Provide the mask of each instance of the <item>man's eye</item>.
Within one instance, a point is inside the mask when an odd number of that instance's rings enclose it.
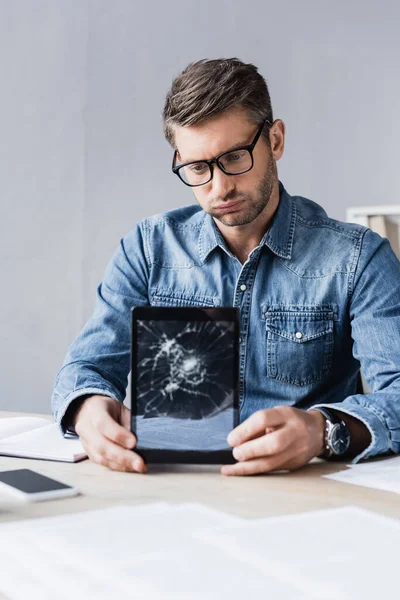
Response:
[[[224,156],[224,162],[230,163],[240,161],[245,155],[245,151],[237,151],[228,154]]]
[[[203,173],[206,168],[206,164],[202,163],[198,164],[189,165],[188,167],[190,171],[197,174],[202,173]]]

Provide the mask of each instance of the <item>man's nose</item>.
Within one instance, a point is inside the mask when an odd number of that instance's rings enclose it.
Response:
[[[234,176],[228,175],[223,172],[216,164],[213,171],[212,186],[213,195],[219,198],[224,198],[234,189],[235,185]]]

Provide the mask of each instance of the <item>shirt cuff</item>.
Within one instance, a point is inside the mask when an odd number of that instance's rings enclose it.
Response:
[[[68,426],[69,425],[64,418],[69,407],[70,407],[71,403],[83,396],[94,395],[101,395],[110,397],[116,399],[115,394],[107,390],[99,388],[92,388],[83,388],[78,390],[74,390],[71,394],[69,394],[62,404],[58,411],[56,420],[58,424],[63,435],[72,433],[75,434],[75,431]]]
[[[317,404],[309,408],[308,411],[319,408],[335,409],[351,416],[361,421],[366,426],[370,433],[371,437],[371,444],[365,449],[351,461],[354,465],[361,460],[372,456],[390,451],[390,439],[388,429],[382,417],[370,407],[361,406],[354,400],[349,398],[342,402],[326,404]]]

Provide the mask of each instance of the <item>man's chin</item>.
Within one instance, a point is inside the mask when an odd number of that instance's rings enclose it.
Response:
[[[212,213],[211,216],[225,226],[231,227],[235,227],[247,225],[253,221],[255,217],[252,215],[247,215],[227,214],[223,215]]]

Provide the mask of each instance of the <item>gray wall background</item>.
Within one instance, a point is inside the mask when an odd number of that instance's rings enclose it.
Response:
[[[0,0],[0,271],[1,277],[0,410],[48,412],[54,378],[69,345],[93,309],[95,290],[118,240],[144,216],[193,202],[191,193],[170,172],[171,150],[163,139],[161,117],[164,97],[173,78],[188,62],[206,57],[235,56],[256,64],[269,83],[276,118],[281,117],[287,125],[286,153],[279,165],[280,177],[290,193],[308,196],[323,205],[331,216],[344,220],[346,206],[400,203],[399,145],[400,43],[398,32],[400,4],[394,1],[342,0],[280,0],[211,0],[176,2],[121,0]]]

